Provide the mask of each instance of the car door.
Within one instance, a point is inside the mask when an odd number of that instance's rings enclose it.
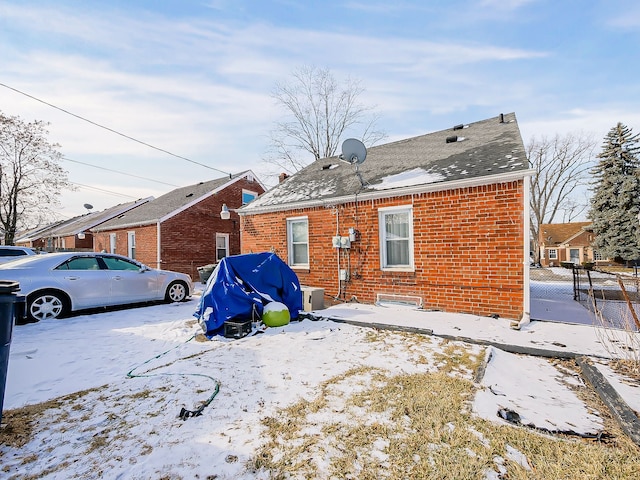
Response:
[[[54,278],[57,284],[71,297],[75,310],[79,309],[105,306],[111,304],[111,295],[110,280],[107,272],[101,269],[97,258],[90,256],[77,256],[67,260],[52,270],[51,274]]]
[[[124,257],[107,255],[102,255],[101,258],[106,266],[110,280],[112,300],[115,304],[124,304],[159,299],[158,286],[158,276],[156,272],[145,267]]]

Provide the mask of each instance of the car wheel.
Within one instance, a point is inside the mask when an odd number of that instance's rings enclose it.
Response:
[[[67,313],[68,307],[67,300],[62,293],[51,291],[42,291],[29,296],[27,307],[27,314],[29,318],[38,321],[48,319],[54,319],[63,317]]]
[[[172,282],[168,287],[166,292],[165,299],[168,302],[183,302],[187,297],[187,286],[182,282]]]

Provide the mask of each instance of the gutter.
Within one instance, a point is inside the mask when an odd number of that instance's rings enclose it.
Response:
[[[392,189],[378,190],[358,193],[358,200],[365,201],[448,190],[515,181],[528,178],[534,174],[536,170],[528,169],[497,175],[478,177],[470,179],[419,185]],[[285,211],[295,209],[302,209],[354,202],[352,193],[334,197],[326,197],[322,199],[260,206],[253,206],[254,202],[259,202],[260,197],[237,211],[240,216]]]

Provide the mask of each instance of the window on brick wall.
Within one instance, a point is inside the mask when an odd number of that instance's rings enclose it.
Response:
[[[216,233],[216,259],[218,262],[229,255],[229,234]]]
[[[128,244],[128,254],[129,258],[134,259],[136,258],[136,244],[135,231],[130,231],[132,232],[127,232]]]
[[[110,235],[109,233],[109,253],[115,254],[116,252],[116,235],[115,233],[111,233]]]
[[[557,260],[558,258],[558,254],[557,249],[549,249],[548,252],[548,256],[549,260]]]
[[[414,267],[413,256],[413,232],[412,207],[388,207],[379,209],[379,221],[380,243],[381,265],[381,269],[391,269],[412,270]]]
[[[288,264],[291,266],[309,268],[309,252],[308,229],[308,217],[299,217],[287,219],[287,235],[288,257]]]
[[[259,193],[248,190],[243,189],[242,192],[242,203],[243,205],[248,203],[257,198],[258,194]]]

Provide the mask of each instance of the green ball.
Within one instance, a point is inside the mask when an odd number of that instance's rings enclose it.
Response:
[[[290,312],[285,304],[278,302],[271,302],[263,308],[262,322],[269,327],[280,327],[289,324],[290,320]]]

